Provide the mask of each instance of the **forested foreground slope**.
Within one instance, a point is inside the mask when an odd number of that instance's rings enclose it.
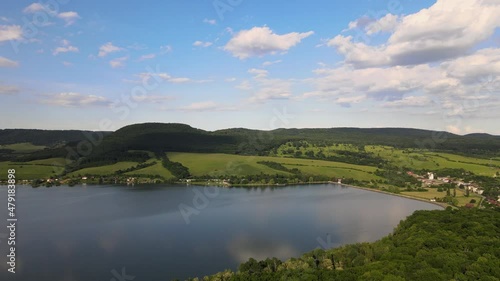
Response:
[[[375,281],[412,280],[432,281],[441,280],[482,280],[486,281],[500,280],[500,210],[453,210],[449,209],[441,211],[418,211],[400,223],[392,234],[376,242],[356,244],[329,250],[318,249],[303,256],[283,262],[276,259],[268,259],[264,261],[256,261],[252,259],[240,266],[238,272],[225,271],[212,276],[194,280],[290,280],[371,280]]]

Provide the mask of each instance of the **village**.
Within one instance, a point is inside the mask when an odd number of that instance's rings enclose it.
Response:
[[[483,196],[484,190],[480,185],[474,182],[467,182],[461,179],[457,179],[449,176],[447,177],[437,177],[434,173],[430,172],[424,175],[419,175],[412,172],[408,170],[407,174],[415,178],[422,183],[422,187],[426,188],[439,187],[445,184],[454,184],[458,188],[464,190],[467,195],[472,193],[483,197],[483,199],[490,204],[494,206],[500,207],[500,196],[495,200],[491,198],[486,198]],[[430,199],[431,202],[436,202],[436,199]]]

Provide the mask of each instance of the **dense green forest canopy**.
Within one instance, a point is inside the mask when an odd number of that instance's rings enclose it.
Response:
[[[94,150],[94,154],[116,151],[136,150],[194,152],[216,152],[255,155],[267,153],[272,149],[288,141],[299,140],[305,140],[314,143],[347,143],[359,145],[385,145],[400,148],[412,148],[431,149],[469,154],[498,153],[500,149],[500,136],[494,136],[486,134],[474,134],[461,136],[450,133],[415,129],[393,128],[375,128],[371,129],[353,128],[301,129],[279,129],[271,131],[252,130],[239,128],[222,130],[211,132],[193,128],[184,124],[145,123],[127,126],[112,133],[106,132],[94,132],[93,138],[98,139],[95,135],[105,136],[104,140]],[[0,130],[0,144],[7,144],[27,142],[39,145],[52,146],[60,143],[76,146],[77,142],[86,140],[93,132],[85,131],[58,131],[15,129]]]
[[[293,258],[287,261],[281,261],[275,258],[269,258],[263,261],[250,260],[240,266],[237,273],[229,270],[204,278],[191,280],[224,281],[238,281],[248,280],[252,281],[292,280],[351,280],[391,281],[416,280],[426,281],[453,280],[461,281],[470,280],[500,280],[500,210],[459,209],[454,211],[450,209],[440,211],[418,211],[400,223],[392,234],[376,242],[356,244],[333,249],[317,249],[298,258]]]

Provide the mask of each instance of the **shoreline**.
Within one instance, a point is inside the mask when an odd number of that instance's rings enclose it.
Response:
[[[453,208],[453,206],[451,206],[445,203],[435,202],[433,202],[429,200],[421,198],[409,196],[408,195],[400,194],[393,193],[381,190],[363,187],[356,186],[344,184],[337,184],[339,185],[353,188],[358,189],[375,192],[404,198],[418,201],[423,202],[424,202],[438,206],[444,209],[445,209],[449,206]]]
[[[266,187],[284,187],[302,185],[315,185],[328,184],[337,185],[343,187],[348,187],[368,191],[375,192],[387,195],[395,196],[399,197],[432,204],[440,207],[445,210],[448,206],[453,207],[448,204],[439,202],[433,202],[429,200],[423,198],[413,197],[408,195],[393,193],[377,189],[370,188],[357,186],[346,184],[339,183],[328,181],[324,182],[297,183],[287,184],[278,184],[274,185],[262,184],[254,184],[222,185],[214,185],[202,184],[199,182],[194,182],[189,184],[182,182],[172,184],[177,184],[189,186],[212,186],[224,188],[243,188]],[[111,185],[124,186],[131,186],[126,184],[113,184]],[[88,185],[99,186],[104,184],[95,184],[89,183]],[[148,185],[162,185],[157,183],[145,184]],[[31,186],[22,184],[18,186]],[[60,186],[54,186],[51,188],[56,188]],[[87,185],[82,183],[81,185]],[[0,186],[4,186],[2,183]],[[73,186],[75,187],[79,185]]]

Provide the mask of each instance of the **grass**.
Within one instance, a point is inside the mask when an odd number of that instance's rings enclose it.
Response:
[[[27,164],[42,165],[49,165],[63,167],[66,165],[66,159],[64,158],[51,158],[49,159],[37,160],[29,162],[27,162]]]
[[[418,198],[427,199],[442,198],[446,196],[446,191],[440,192],[436,191],[438,190],[434,188],[429,188],[428,187],[427,192],[409,192],[405,191],[400,193],[402,194]],[[458,199],[458,206],[464,206],[469,203],[473,199],[477,200],[476,201],[476,205],[481,201],[481,197],[477,194],[471,193],[469,197],[466,197],[464,191],[460,190],[461,189],[456,189],[457,196],[453,198]],[[452,193],[450,194],[453,194],[453,190]]]
[[[44,146],[40,146],[34,145],[30,143],[15,143],[17,144],[1,145],[0,144],[0,149],[8,149],[13,150],[17,153],[29,153],[47,148]]]
[[[110,165],[96,167],[86,168],[70,173],[69,176],[86,175],[104,176],[113,174],[119,170],[124,170],[135,166],[139,164],[136,162],[119,162],[114,164]]]
[[[191,173],[196,176],[209,175],[217,176],[222,175],[231,175],[242,176],[253,175],[261,173],[272,174],[290,174],[285,172],[272,169],[264,165],[256,163],[262,161],[270,161],[277,162],[288,168],[296,168],[307,174],[318,175],[326,175],[332,177],[352,177],[361,180],[381,179],[372,173],[377,169],[373,167],[326,161],[277,157],[255,156],[245,156],[222,154],[179,153],[167,153],[170,160],[181,163],[185,166],[189,168]]]
[[[45,165],[27,165],[23,163],[0,162],[0,180],[7,180],[7,169],[16,169],[16,179],[21,180],[44,179],[49,178],[52,176],[56,176],[62,171],[60,167]]]
[[[132,176],[159,176],[164,178],[167,179],[173,178],[173,175],[167,169],[163,167],[161,161],[158,161],[155,165],[141,169],[138,170],[125,173],[125,175]]]

